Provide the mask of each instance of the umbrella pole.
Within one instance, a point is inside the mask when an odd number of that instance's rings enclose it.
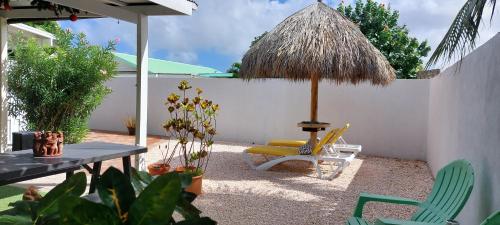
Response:
[[[311,110],[310,112],[311,122],[318,122],[317,114],[318,106],[318,89],[319,77],[316,73],[311,76]],[[315,147],[317,142],[317,131],[312,131],[314,132],[310,132],[310,142],[313,147]]]

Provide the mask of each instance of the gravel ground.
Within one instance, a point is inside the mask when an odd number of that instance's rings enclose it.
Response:
[[[198,207],[208,216],[222,224],[270,224],[274,225],[285,224],[334,224],[343,225],[346,220],[352,214],[360,192],[367,192],[379,194],[386,194],[423,200],[430,191],[433,180],[429,169],[425,162],[393,159],[365,156],[360,156],[341,174],[331,181],[318,179],[315,172],[307,163],[299,162],[289,162],[276,166],[270,171],[256,171],[250,168],[242,159],[242,151],[249,146],[230,144],[220,144],[215,144],[208,168],[203,181],[203,194],[193,203]],[[372,220],[377,217],[402,218],[408,218],[416,208],[374,203],[368,203],[365,207],[364,216]],[[152,149],[148,154],[149,158],[148,162],[153,162],[161,159],[160,149]],[[174,158],[172,165],[178,164],[178,160]],[[328,166],[322,166],[322,169],[328,172]]]
[[[250,168],[242,159],[242,151],[249,146],[223,143],[214,144],[213,152],[203,182],[203,194],[195,200],[194,204],[203,211],[204,215],[212,218],[222,225],[268,224],[277,225],[283,224],[290,225],[329,224],[340,225],[344,224],[347,218],[352,214],[360,192],[367,192],[379,194],[386,194],[423,200],[429,193],[433,180],[429,169],[425,162],[382,158],[378,157],[360,156],[336,178],[330,181],[318,179],[315,172],[306,162],[290,162],[275,166],[271,171],[256,171]],[[411,207],[406,207],[375,203],[368,203],[365,208],[364,216],[372,221],[375,217],[408,218],[415,209]],[[16,184],[25,187],[33,185],[45,192],[64,180],[65,174],[61,174],[23,182]],[[152,148],[148,153],[147,163],[155,162],[161,159],[161,151],[157,148]],[[178,163],[179,159],[174,159],[172,163],[173,167]],[[328,166],[321,166],[324,171],[328,173]],[[257,161],[264,159],[256,157]],[[119,160],[112,161],[121,164]]]

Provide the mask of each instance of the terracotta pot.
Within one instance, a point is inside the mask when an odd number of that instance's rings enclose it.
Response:
[[[128,130],[128,134],[131,135],[135,135],[136,128],[134,127],[127,127]]]
[[[202,180],[203,176],[201,175],[199,176],[192,177],[192,181],[191,185],[186,188],[185,190],[186,192],[190,192],[197,195],[201,195],[202,193]]]
[[[185,188],[186,193],[187,192],[190,192],[197,195],[201,195],[202,193],[202,181],[203,175],[198,176],[192,177],[192,181],[191,185]],[[176,166],[175,172],[180,173],[184,173],[186,169],[186,168],[182,166],[178,166],[177,168]],[[195,167],[190,167],[190,169],[195,169]]]
[[[32,148],[34,157],[57,157],[63,154],[64,141],[64,137],[63,132],[54,132],[48,131],[44,132],[36,131],[34,135],[33,147]]]
[[[183,166],[180,166],[176,167],[174,171],[177,173],[181,173],[185,172],[185,168]]]
[[[170,165],[166,164],[158,163],[155,163],[148,165],[148,170],[150,174],[155,176],[156,175],[161,175],[169,172],[170,168]]]

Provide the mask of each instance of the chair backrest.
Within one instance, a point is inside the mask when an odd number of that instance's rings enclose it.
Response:
[[[439,171],[436,177],[434,185],[431,193],[428,197],[425,202],[422,203],[416,213],[413,215],[411,220],[420,222],[439,223],[443,223],[447,220],[455,219],[464,206],[469,197],[474,185],[474,173],[472,165],[467,160],[456,160],[446,166]]]
[[[481,225],[499,225],[500,223],[500,211],[496,211],[496,212],[489,216],[486,220],[481,223]]]
[[[322,150],[324,145],[329,144],[333,144],[337,142],[337,141],[349,127],[350,125],[347,123],[344,127],[340,128],[332,129],[332,131],[330,132],[322,139],[320,141],[315,147],[312,151],[312,155],[316,155],[320,153],[321,153]]]
[[[327,144],[330,139],[341,129],[339,128],[334,128],[323,137],[320,141],[315,144],[317,145],[313,148],[312,153],[312,155],[316,155],[317,153],[321,151],[323,145]]]

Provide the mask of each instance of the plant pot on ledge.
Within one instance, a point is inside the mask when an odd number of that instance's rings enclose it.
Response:
[[[53,132],[49,131],[45,132],[36,131],[34,134],[33,149],[33,153],[34,157],[57,157],[63,155],[64,137],[63,132]]]
[[[127,127],[128,133],[130,135],[135,135],[136,129],[135,127]]]

